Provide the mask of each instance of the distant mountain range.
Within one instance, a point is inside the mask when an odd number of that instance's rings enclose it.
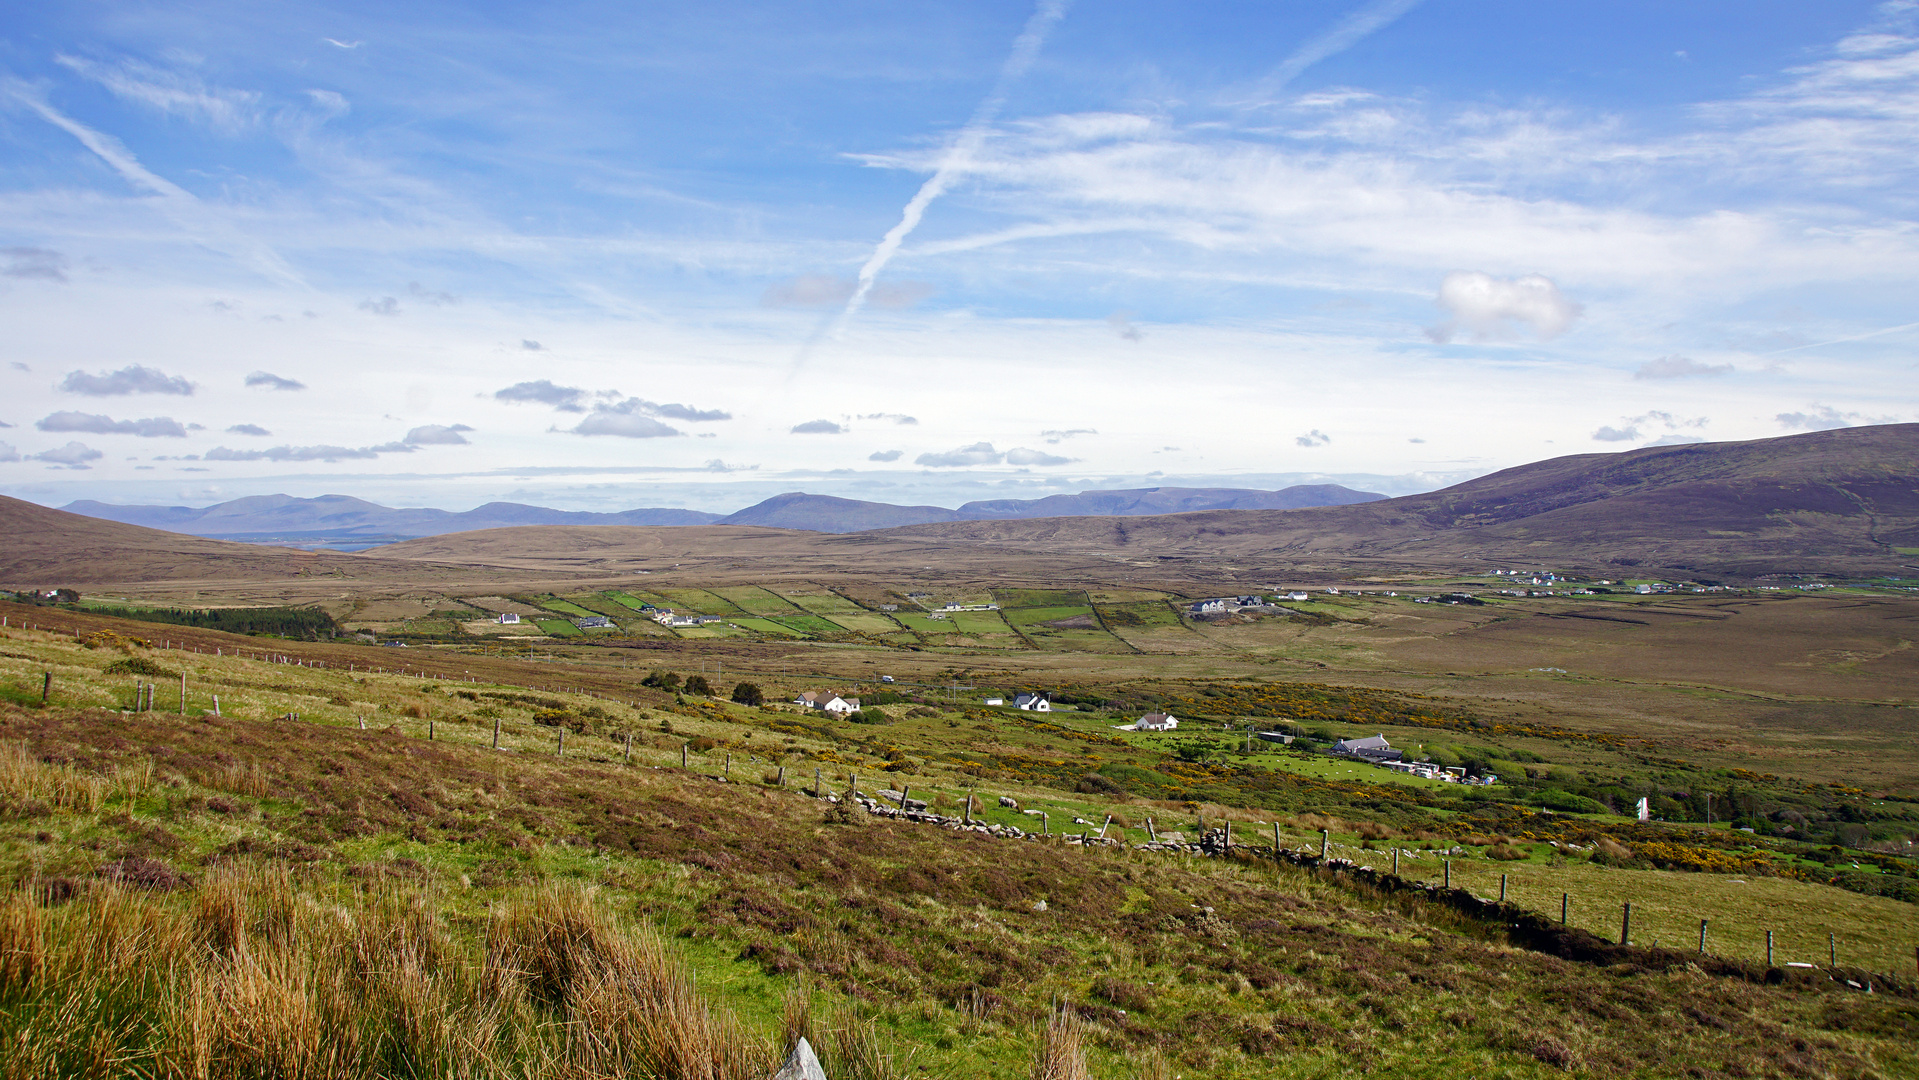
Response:
[[[206,507],[117,505],[82,499],[61,509],[89,517],[203,537],[269,543],[355,547],[444,534],[529,525],[662,526],[747,525],[831,533],[841,533],[934,523],[1072,516],[1140,516],[1206,510],[1247,509],[1292,509],[1378,501],[1386,496],[1330,485],[1300,485],[1277,491],[1219,488],[1156,488],[1086,492],[1027,500],[993,500],[968,503],[956,510],[933,506],[903,506],[794,492],[776,496],[730,515],[671,508],[641,508],[612,513],[568,511],[497,501],[460,513],[428,508],[390,508],[341,494],[302,499],[286,495],[250,496]]]

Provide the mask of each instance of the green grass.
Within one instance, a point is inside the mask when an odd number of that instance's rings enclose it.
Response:
[[[83,650],[68,636],[11,632],[0,645],[0,674],[10,684],[55,671],[54,710],[0,708],[0,743],[28,745],[33,768],[0,766],[0,866],[15,882],[61,878],[86,892],[97,868],[122,858],[149,858],[193,880],[152,902],[191,912],[211,903],[208,883],[240,853],[276,865],[295,858],[300,911],[359,910],[357,896],[425,896],[450,935],[446,956],[472,957],[480,928],[539,882],[592,886],[612,913],[644,912],[674,938],[712,1002],[736,1011],[767,1039],[782,996],[805,977],[824,1007],[859,1006],[900,1053],[948,1075],[1025,1075],[1035,1025],[1058,999],[1089,1017],[1097,1076],[1133,1076],[1141,1056],[1160,1049],[1183,1076],[1333,1076],[1360,1054],[1383,1075],[1557,1076],[1560,1048],[1581,1074],[1624,1077],[1726,1072],[1907,1075],[1917,1070],[1909,998],[1855,995],[1831,983],[1780,989],[1675,971],[1570,964],[1512,948],[1496,928],[1300,871],[1000,840],[907,825],[830,826],[812,799],[751,783],[779,755],[793,777],[861,775],[864,788],[910,782],[916,796],[1009,795],[1052,814],[1056,834],[1118,812],[1114,834],[1142,840],[1144,819],[1181,832],[1232,814],[1241,844],[1268,837],[1276,819],[1289,846],[1313,841],[1328,820],[1344,853],[1382,864],[1338,818],[1213,805],[1207,795],[1267,770],[1190,771],[1113,734],[1103,714],[1015,715],[962,707],[877,726],[826,723],[788,711],[689,703],[635,688],[614,702],[550,688],[586,677],[576,665],[497,666],[542,688],[305,668],[173,650],[152,655],[189,673],[195,712],[221,692],[226,719],[119,713],[131,681],[102,676],[117,650]],[[1463,830],[1511,828],[1532,859],[1500,864],[1478,855],[1454,862],[1455,882],[1487,896],[1505,871],[1517,900],[1556,913],[1558,892],[1574,893],[1573,919],[1603,932],[1630,898],[1640,941],[1684,945],[1707,916],[1724,951],[1750,950],[1775,928],[1782,959],[1823,959],[1825,926],[1838,935],[1842,957],[1882,968],[1911,962],[1913,906],[1777,878],[1748,893],[1727,874],[1623,870],[1574,857],[1552,866],[1544,844],[1517,833],[1544,820],[1445,813],[1406,825],[1397,841],[1414,846],[1458,840],[1419,832],[1458,821]],[[1094,766],[1133,776],[1118,764],[1189,778],[1191,787],[1114,799],[1072,790]],[[10,998],[0,1000],[0,1055],[63,1044],[58,1026],[30,1026]],[[102,800],[50,795],[43,768],[62,776],[120,778]],[[427,650],[337,650],[385,666],[451,655]],[[553,759],[555,729],[535,722],[554,702],[569,719],[568,758]],[[678,772],[680,742],[713,739],[689,777]],[[489,752],[490,710],[503,714],[505,753]],[[636,732],[635,769],[618,764],[621,731]],[[990,805],[984,818],[1029,828],[1033,819]],[[730,751],[735,784],[707,781]],[[977,992],[990,1005],[983,1016],[956,1007]],[[1318,799],[1311,777],[1280,778]],[[1407,870],[1437,871],[1431,852]],[[776,701],[789,688],[760,675]]]
[[[842,635],[847,632],[843,627],[820,616],[808,614],[796,614],[779,616],[770,620],[807,636],[835,636]]]
[[[716,587],[709,590],[741,609],[754,615],[787,614],[802,610],[786,599],[764,588],[756,586],[735,586],[731,587]]]
[[[1085,591],[1073,590],[1022,589],[995,589],[992,593],[995,602],[999,603],[1003,609],[1013,609],[1047,607],[1082,607],[1089,603]]]
[[[1024,632],[1031,633],[1063,632],[1040,624],[1091,615],[1093,610],[1088,604],[1071,605],[1039,606],[1002,610],[1007,622]]]
[[[968,634],[985,635],[1001,635],[1014,633],[998,611],[961,611],[948,613],[950,623],[956,632]]]
[[[579,637],[584,635],[581,630],[568,621],[555,619],[533,619],[540,630],[551,636],[560,637]]]
[[[659,606],[672,608],[676,613],[721,615],[750,614],[738,606],[718,595],[705,589],[681,588],[664,588],[656,591],[666,601]]]
[[[771,619],[747,617],[735,617],[728,621],[744,629],[793,638],[803,638],[808,636],[805,632],[782,624]]]
[[[541,599],[538,606],[544,609],[576,617],[588,617],[599,613],[567,600],[549,597]]]

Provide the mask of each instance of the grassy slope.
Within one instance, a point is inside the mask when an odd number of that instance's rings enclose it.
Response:
[[[601,886],[618,910],[637,911],[683,939],[710,995],[750,1017],[767,1017],[773,992],[803,974],[842,999],[869,1003],[898,1041],[919,1046],[920,1060],[968,1076],[1020,1069],[1048,1000],[1062,996],[1092,1022],[1101,1075],[1125,1075],[1118,1062],[1156,1047],[1201,1076],[1322,1075],[1341,1071],[1357,1052],[1397,1075],[1544,1075],[1566,1061],[1600,1074],[1672,1075],[1694,1064],[1716,1072],[1729,1061],[1761,1073],[1913,1069],[1910,1004],[1901,999],[1770,988],[1679,971],[1595,968],[1501,947],[1495,933],[1420,907],[1367,899],[1311,875],[1164,856],[1094,852],[902,825],[823,823],[821,805],[806,795],[705,779],[673,769],[630,769],[416,739],[401,731],[93,712],[9,713],[0,724],[3,734],[88,773],[152,761],[155,784],[90,812],[14,813],[4,849],[15,874],[83,881],[91,867],[126,859],[153,860],[197,880],[216,859],[238,855],[292,863],[301,888],[322,896],[355,879],[435,886],[430,902],[449,925],[467,925],[529,883],[577,881]]]
[[[1125,1075],[1116,1060],[1159,1046],[1192,1075],[1312,1075],[1337,1072],[1359,1052],[1400,1073],[1533,1075],[1564,1059],[1599,1073],[1667,1075],[1690,1068],[1849,1073],[1911,1070],[1912,1010],[1899,1000],[1763,988],[1690,974],[1596,969],[1503,948],[1497,934],[1442,914],[1369,898],[1305,873],[1002,841],[920,827],[827,825],[811,798],[650,767],[677,762],[677,742],[690,732],[719,740],[704,761],[717,772],[722,749],[736,755],[734,777],[750,779],[778,756],[807,776],[809,758],[833,775],[879,776],[887,742],[907,729],[862,730],[863,744],[812,736],[788,714],[651,703],[640,709],[548,690],[530,696],[564,705],[576,729],[564,762],[546,756],[556,731],[529,721],[540,705],[514,689],[161,652],[158,661],[192,667],[193,712],[217,683],[228,719],[75,711],[7,712],[0,735],[88,774],[151,761],[157,781],[134,798],[80,813],[9,798],[0,849],[11,876],[86,881],[97,868],[125,858],[152,859],[198,880],[217,859],[239,856],[294,864],[314,895],[365,880],[431,885],[450,925],[468,925],[520,887],[557,880],[599,884],[622,910],[640,910],[681,937],[711,994],[766,1024],[777,991],[805,972],[840,1000],[868,1003],[900,1042],[965,1076],[1018,1069],[1047,999],[1061,994],[1093,1021],[1101,1075]],[[87,651],[48,635],[13,632],[6,669],[59,665],[59,701],[130,699],[132,681],[98,676],[115,651]],[[1070,754],[1073,746],[1028,725],[956,717],[919,719],[923,741],[942,731],[1034,753]],[[1805,893],[1766,892],[1767,900],[1843,911],[1848,937],[1888,937],[1888,911],[1835,891],[1783,882]],[[1649,934],[1674,934],[1646,895],[1656,877],[1578,864],[1579,890],[1636,892]],[[1055,827],[1109,810],[1096,799],[1004,781],[993,786],[1052,813]],[[1710,912],[1729,934],[1740,918],[1704,892],[1728,887],[1718,875],[1676,875],[1695,890],[1665,907]],[[908,779],[922,795],[957,794],[967,778],[927,766]],[[1544,865],[1511,870],[1530,894],[1571,879]],[[639,729],[638,768],[623,768],[609,731]],[[1500,868],[1482,861],[1458,863],[1459,881],[1485,889]],[[1136,827],[1143,812],[1175,825],[1176,806],[1119,805]],[[508,754],[488,753],[489,710],[501,712]],[[408,706],[435,718],[440,740],[429,743]],[[1287,821],[1287,843],[1305,842],[1311,822]],[[367,733],[351,723],[355,714],[379,717]],[[1611,904],[1596,898],[1575,908],[1576,917]]]

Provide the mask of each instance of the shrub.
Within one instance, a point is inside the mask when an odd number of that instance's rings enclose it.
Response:
[[[642,679],[640,685],[653,688],[669,691],[678,689],[681,682],[680,677],[676,673],[655,670]]]
[[[164,667],[145,657],[131,656],[108,665],[104,669],[104,673],[114,675],[140,675],[158,678],[179,678],[179,672]]]
[[[764,693],[761,687],[754,683],[741,681],[734,688],[730,697],[733,702],[749,706],[759,706],[765,703]]]
[[[683,688],[684,693],[691,695],[704,696],[713,696],[714,692],[712,687],[704,675],[696,674],[686,678]]]
[[[1519,861],[1528,858],[1528,854],[1523,850],[1509,843],[1503,842],[1493,846],[1486,853],[1489,858],[1502,861]]]

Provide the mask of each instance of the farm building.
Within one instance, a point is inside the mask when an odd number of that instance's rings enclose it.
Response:
[[[1017,708],[1027,711],[1051,712],[1051,701],[1039,694],[1033,693],[1023,693],[1015,696],[1014,703]]]
[[[842,715],[860,710],[860,700],[856,698],[844,698],[830,691],[804,691],[793,702],[805,707]]]

